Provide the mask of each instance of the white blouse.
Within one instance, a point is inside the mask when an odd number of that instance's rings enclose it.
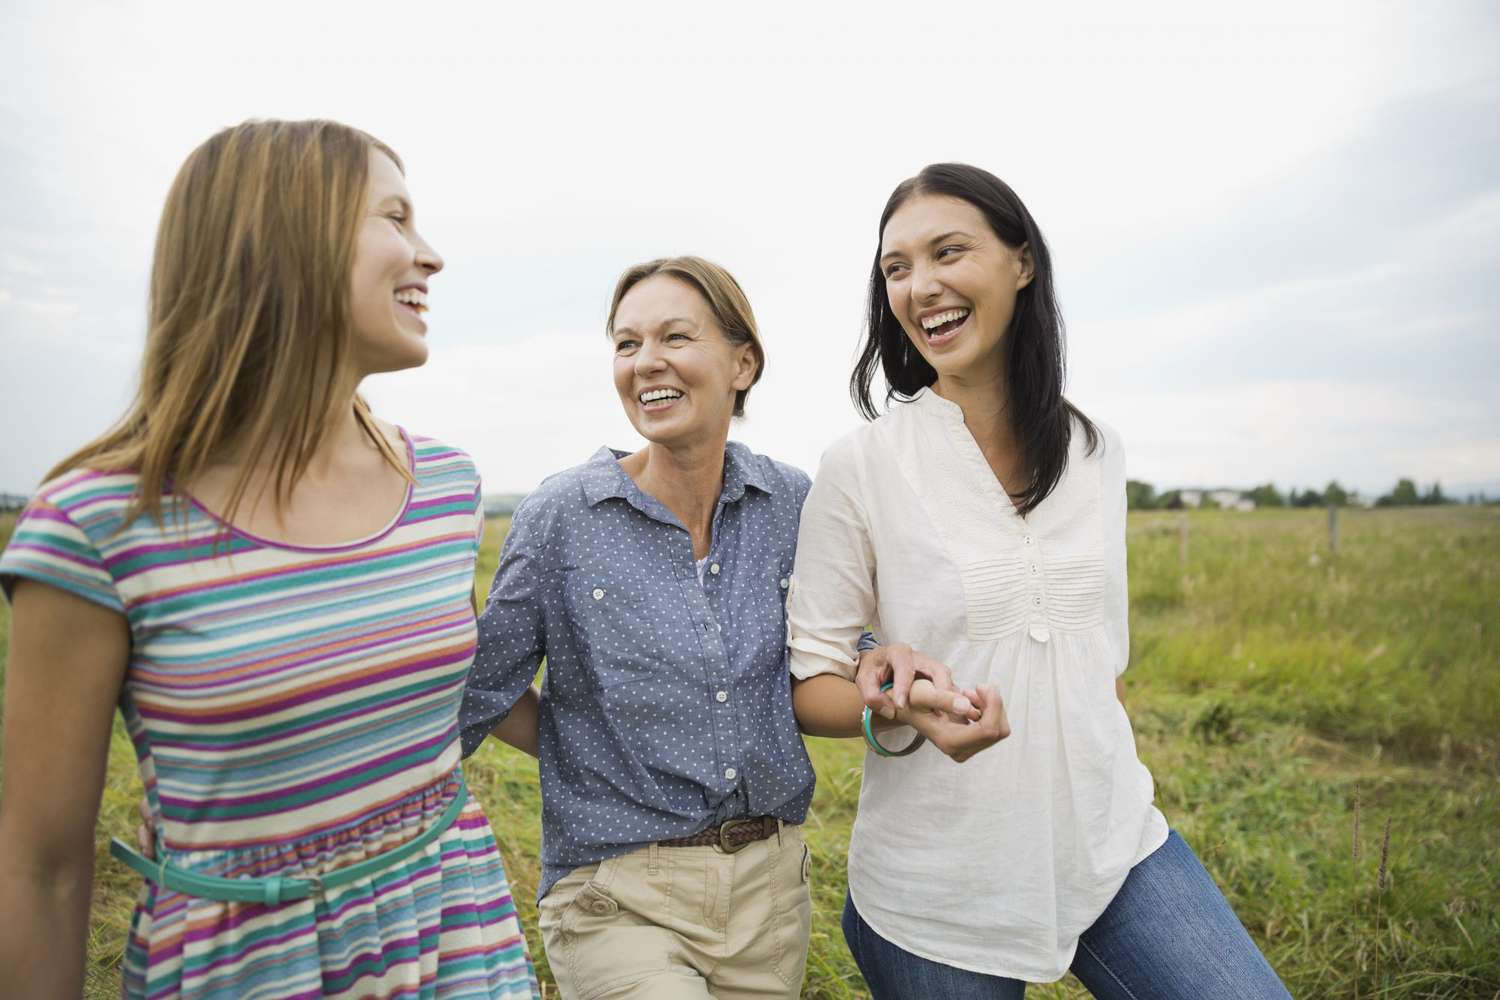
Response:
[[[1023,520],[1017,513],[965,425],[960,407],[929,391],[835,443],[825,454],[804,510],[787,608],[791,671],[799,679],[830,672],[853,678],[861,630],[868,624],[884,642],[905,642],[948,665],[961,688],[991,683],[1003,698],[1013,734],[959,766],[928,743],[910,757],[886,759],[867,752],[859,807],[848,855],[849,889],[862,918],[881,936],[920,957],[977,972],[1037,982],[1058,980],[1070,966],[1079,936],[1106,909],[1131,868],[1165,842],[1168,826],[1153,804],[1153,779],[1136,754],[1133,732],[1113,686],[1128,660],[1124,464],[1120,439],[1106,428],[1092,456],[1081,428],[1075,425],[1067,468],[1054,491]]]

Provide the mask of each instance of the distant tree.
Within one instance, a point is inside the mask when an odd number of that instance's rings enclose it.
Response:
[[[1205,492],[1200,496],[1199,509],[1221,509],[1221,505],[1209,492]]]
[[[1441,487],[1439,482],[1435,481],[1429,489],[1421,498],[1419,502],[1423,505],[1440,505],[1452,503],[1452,499],[1443,494]]]
[[[1327,484],[1323,492],[1323,501],[1328,506],[1346,506],[1349,501],[1349,493],[1341,487],[1335,479]]]
[[[1414,481],[1408,478],[1401,478],[1390,494],[1386,494],[1377,500],[1377,506],[1413,506],[1419,504],[1421,500]]]
[[[1243,493],[1244,498],[1254,501],[1257,507],[1285,507],[1287,502],[1285,497],[1277,490],[1272,482],[1268,482]]]
[[[1151,509],[1156,506],[1156,500],[1154,487],[1148,483],[1136,480],[1126,480],[1127,509],[1138,510]]]
[[[1158,499],[1157,505],[1158,509],[1179,510],[1184,509],[1185,505],[1179,490],[1172,490],[1161,495]]]
[[[1323,505],[1323,499],[1321,494],[1310,489],[1300,492],[1294,487],[1288,497],[1288,502],[1290,506],[1298,508],[1309,508]]]

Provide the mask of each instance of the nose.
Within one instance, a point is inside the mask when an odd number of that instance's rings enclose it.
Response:
[[[660,346],[653,337],[645,336],[634,357],[635,370],[638,375],[647,375],[664,370],[666,366],[665,359]]]
[[[415,246],[416,254],[415,258],[417,265],[429,275],[433,275],[442,270],[445,265],[443,258],[425,240],[418,235]]]
[[[935,268],[920,262],[914,264],[911,279],[912,294],[920,301],[933,301],[942,293],[942,285]]]

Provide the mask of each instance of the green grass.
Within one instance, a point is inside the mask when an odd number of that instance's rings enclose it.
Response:
[[[1297,997],[1500,997],[1500,645],[1500,509],[1443,508],[1343,512],[1341,553],[1331,559],[1322,511],[1193,512],[1183,564],[1177,513],[1130,515],[1133,667],[1125,677],[1140,753],[1157,778],[1158,803],[1219,881],[1244,922]],[[815,852],[813,935],[805,997],[850,998],[865,995],[839,930],[848,835],[857,802],[862,754],[851,742],[809,740],[820,783],[806,831]],[[539,810],[535,763],[505,747],[482,749],[466,770],[499,835],[539,972],[548,975],[531,902],[538,874]],[[113,996],[135,882],[100,851],[86,996]],[[117,727],[98,840],[131,830],[138,789],[130,747]],[[493,571],[504,522],[495,522],[487,536],[478,577],[483,592]],[[1086,994],[1071,980],[1029,990],[1031,997],[1082,997]],[[1385,891],[1377,885],[1381,833],[1390,822]],[[1360,858],[1353,858],[1356,800],[1360,811]],[[9,612],[0,605],[0,650]]]

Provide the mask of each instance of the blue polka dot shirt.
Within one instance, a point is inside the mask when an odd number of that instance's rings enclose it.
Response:
[[[540,708],[539,749],[543,813],[541,897],[568,871],[661,840],[685,836],[732,817],[766,815],[801,823],[813,794],[814,776],[791,709],[784,603],[794,561],[799,517],[810,483],[806,473],[728,443],[722,490],[714,515],[711,545],[700,580],[688,531],[664,505],[642,491],[617,463],[624,453],[602,447],[588,462],[546,479],[516,510],[479,628],[478,648],[460,714],[464,755],[471,754],[529,685],[545,656]]]

